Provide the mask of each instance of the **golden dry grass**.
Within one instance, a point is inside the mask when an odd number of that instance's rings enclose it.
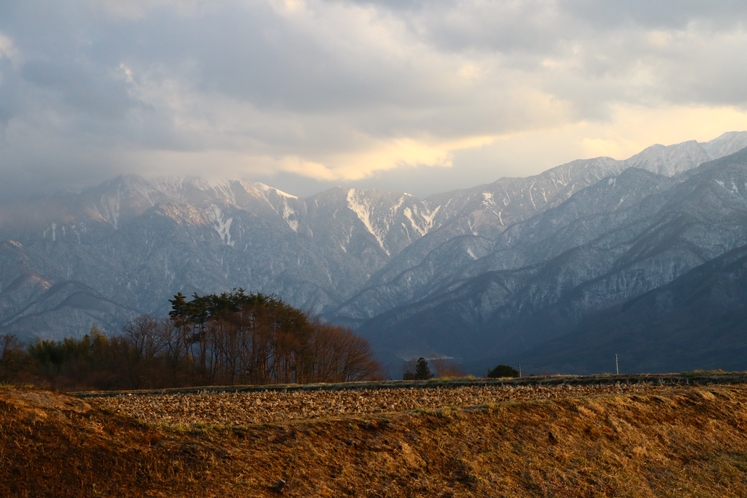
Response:
[[[354,414],[253,425],[169,425],[146,423],[70,396],[35,390],[0,388],[0,496],[532,496],[747,496],[747,386],[736,386],[662,387],[653,392],[570,395],[548,399],[509,401],[478,407],[409,410],[375,414]],[[279,493],[270,488],[282,478],[286,484]]]

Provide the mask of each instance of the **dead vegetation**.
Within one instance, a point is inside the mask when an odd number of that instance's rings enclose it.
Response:
[[[224,391],[216,393],[205,391],[192,394],[139,395],[121,394],[114,397],[94,398],[91,402],[97,406],[150,423],[182,425],[246,425],[353,415],[390,413],[414,410],[433,410],[450,407],[466,407],[508,402],[612,394],[653,393],[664,392],[664,387],[647,384],[532,386],[492,385],[452,387],[444,386],[377,389],[288,391],[276,390],[241,392]]]
[[[581,391],[511,400],[485,400],[475,406],[464,388],[426,394],[463,397],[446,408],[422,407],[413,411],[407,406],[380,413],[326,413],[314,419],[280,420],[259,424],[201,420],[160,425],[157,418],[132,418],[122,409],[51,392],[30,389],[0,388],[0,495],[5,496],[571,496],[747,496],[747,386],[741,385],[710,386],[642,386],[638,391]],[[383,396],[421,396],[426,389],[379,393]],[[316,395],[343,395],[341,391],[326,391]]]

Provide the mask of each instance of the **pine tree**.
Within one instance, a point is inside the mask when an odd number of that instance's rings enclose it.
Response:
[[[428,362],[422,357],[418,359],[415,369],[415,379],[420,380],[426,380],[432,378],[433,376],[428,365]]]

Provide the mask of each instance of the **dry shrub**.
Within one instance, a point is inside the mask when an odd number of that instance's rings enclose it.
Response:
[[[450,359],[439,358],[431,359],[431,364],[435,369],[437,377],[442,379],[447,378],[461,378],[466,376],[467,374],[462,368],[460,364]]]

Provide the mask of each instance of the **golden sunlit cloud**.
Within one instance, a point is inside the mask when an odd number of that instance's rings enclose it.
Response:
[[[305,177],[323,181],[353,181],[367,178],[376,173],[402,167],[451,167],[454,151],[482,146],[490,143],[496,138],[481,136],[440,142],[422,141],[406,138],[380,142],[377,147],[353,153],[330,156],[324,162],[296,156],[275,157],[228,150],[178,151],[171,150],[153,151],[143,151],[123,156],[123,161],[143,165],[140,174],[151,176],[169,165],[171,170],[179,164],[179,174],[212,177],[244,177],[254,175],[270,175],[280,172],[294,173]]]
[[[587,121],[497,136],[478,136],[440,142],[403,139],[380,143],[376,149],[334,158],[315,169],[294,169],[294,172],[322,179],[355,180],[365,178],[376,172],[402,166],[421,166],[452,167],[454,154],[472,149],[488,149],[496,164],[502,165],[511,174],[519,176],[535,174],[573,159],[605,156],[623,160],[654,144],[670,145],[690,140],[705,142],[713,139],[727,131],[747,130],[747,112],[728,107],[708,107],[672,106],[655,109],[615,105],[611,113],[612,119],[608,121],[592,122]],[[316,176],[321,170],[326,174]]]
[[[496,136],[478,136],[447,140],[412,138],[372,141],[364,148],[350,152],[319,157],[305,157],[298,155],[273,156],[238,150],[213,149],[198,151],[150,151],[138,153],[125,160],[144,165],[141,174],[161,171],[168,165],[173,170],[178,165],[181,174],[220,177],[249,177],[253,175],[271,176],[280,172],[292,173],[315,180],[333,182],[347,182],[365,179],[381,172],[403,167],[462,167],[454,164],[454,155],[460,153],[482,153],[500,167],[505,176],[524,176],[539,173],[549,168],[575,159],[606,156],[621,160],[627,158],[656,143],[670,145],[689,140],[708,141],[728,130],[747,130],[747,112],[727,107],[701,107],[673,106],[656,109],[618,106],[611,113],[612,119],[604,122],[583,122]]]
[[[747,112],[730,107],[678,106],[661,107],[656,109],[616,106],[613,112],[614,118],[613,122],[594,125],[584,124],[579,126],[587,130],[582,144],[586,157],[609,156],[618,159],[625,159],[653,144],[671,145],[689,140],[704,142],[717,137],[726,131],[736,131],[747,130]]]
[[[380,143],[379,147],[353,155],[339,156],[332,158],[331,164],[335,166],[331,169],[339,180],[357,180],[369,177],[376,172],[389,170],[400,167],[415,167],[419,166],[438,167],[451,167],[454,152],[464,149],[481,146],[492,142],[496,137],[468,137],[463,139],[438,142],[405,138]]]

